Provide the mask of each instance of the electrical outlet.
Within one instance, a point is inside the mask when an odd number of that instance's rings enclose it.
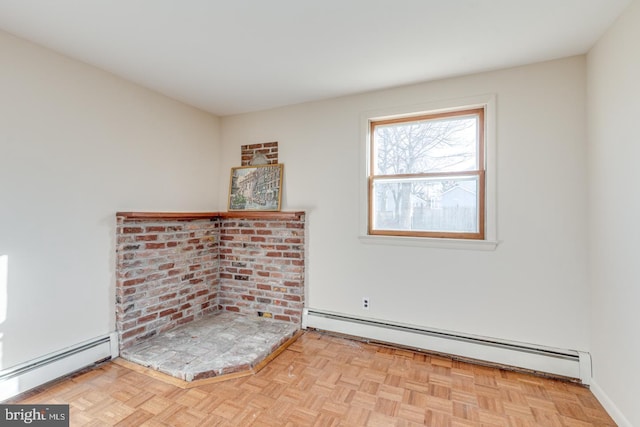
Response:
[[[369,297],[363,297],[362,300],[362,309],[367,310],[368,310],[370,306],[370,302]]]

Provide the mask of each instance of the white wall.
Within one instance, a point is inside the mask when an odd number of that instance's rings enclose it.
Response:
[[[640,39],[640,3],[636,0],[631,5],[588,54],[588,86],[590,219],[589,223],[590,243],[589,274],[591,284],[592,312],[591,335],[593,363],[594,392],[605,401],[609,400],[616,408],[608,408],[619,424],[640,426],[640,408],[638,404],[640,396],[640,264],[638,260],[640,236],[640,190],[638,174],[638,162],[640,158],[640,140],[637,126],[640,114],[640,51],[637,46]]]
[[[124,81],[114,76],[0,32],[0,201],[0,259],[7,261],[8,273],[0,279],[0,299],[1,368],[6,368],[114,330],[115,270],[115,211],[123,210],[212,210],[218,198],[216,183],[218,178],[219,120],[215,117]]]
[[[114,213],[118,210],[213,210],[226,207],[228,169],[239,164],[240,145],[278,140],[285,169],[284,210],[307,210],[309,230],[308,307],[524,342],[591,351],[594,364],[594,391],[621,425],[640,425],[636,397],[640,395],[639,271],[634,244],[640,236],[634,221],[640,216],[640,190],[636,189],[635,162],[640,156],[634,124],[640,109],[640,57],[634,43],[640,39],[640,6],[637,0],[586,57],[573,58],[237,116],[217,118],[11,36],[0,31],[0,313],[0,370],[114,330]],[[494,252],[366,245],[358,241],[361,150],[360,116],[367,111],[487,94],[497,95],[498,248]],[[361,296],[371,297],[371,310],[361,311]],[[585,142],[588,128],[588,164]]]
[[[562,348],[588,350],[589,295],[587,288],[586,188],[585,57],[573,57],[568,59],[283,108],[222,118],[222,170],[239,165],[241,144],[280,141],[280,159],[285,165],[283,210],[307,210],[309,229],[307,287],[307,307]],[[501,242],[494,252],[369,245],[358,240],[361,149],[360,114],[369,110],[425,103],[493,93],[497,95],[498,237]],[[228,182],[220,182],[220,205],[225,206]],[[365,312],[360,308],[362,295],[370,297],[371,309]]]

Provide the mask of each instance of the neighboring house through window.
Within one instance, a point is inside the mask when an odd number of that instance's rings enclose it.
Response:
[[[486,123],[486,105],[460,108],[368,119],[368,137],[367,234],[374,236],[391,236],[478,240],[485,240],[486,200]]]

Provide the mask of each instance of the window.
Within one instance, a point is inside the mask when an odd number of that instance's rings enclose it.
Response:
[[[485,240],[485,107],[427,114],[369,120],[368,213],[368,235],[403,236]]]

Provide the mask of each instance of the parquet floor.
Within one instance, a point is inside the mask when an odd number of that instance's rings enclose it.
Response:
[[[311,332],[307,332],[256,375],[190,388],[182,388],[113,363],[107,363],[97,368],[53,384],[14,403],[69,403],[71,426],[270,426],[279,427],[288,426],[525,426],[562,427],[611,426],[615,425],[588,389],[575,384],[454,361],[446,358],[352,341]]]

